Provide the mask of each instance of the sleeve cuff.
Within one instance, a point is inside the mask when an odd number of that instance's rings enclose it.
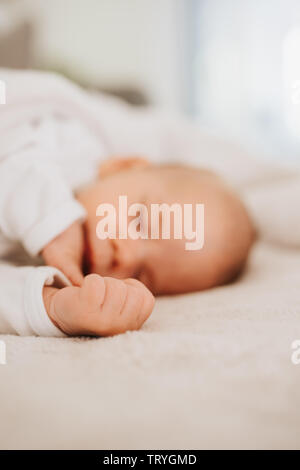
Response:
[[[25,290],[24,305],[26,318],[31,329],[34,335],[48,337],[67,337],[64,333],[53,324],[48,315],[45,308],[43,298],[43,287],[46,286],[54,285],[58,287],[65,287],[71,285],[67,278],[57,269],[52,267],[39,267],[34,269],[32,273],[28,278],[26,283]]]
[[[59,207],[40,222],[37,224],[28,232],[23,240],[23,244],[25,248],[32,256],[36,256],[48,243],[61,233],[74,222],[79,219],[84,219],[86,214],[85,210],[81,204],[74,199],[68,201]]]

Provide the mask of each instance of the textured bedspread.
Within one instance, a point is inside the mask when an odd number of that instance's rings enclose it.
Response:
[[[300,251],[276,248],[261,243],[256,246],[246,273],[237,283],[206,292],[158,300],[155,312],[141,331],[105,339],[54,339],[2,336],[7,348],[7,365],[0,365],[0,448],[123,448],[300,448],[300,366],[291,362],[291,342],[300,337]]]

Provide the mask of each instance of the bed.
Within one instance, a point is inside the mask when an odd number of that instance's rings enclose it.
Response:
[[[0,449],[170,449],[299,448],[300,422],[300,366],[292,362],[292,342],[300,337],[300,251],[260,242],[255,247],[247,270],[235,284],[221,287],[201,293],[159,299],[154,312],[141,331],[103,339],[65,339],[0,336],[6,344],[7,365],[0,365],[1,384],[0,391]]]

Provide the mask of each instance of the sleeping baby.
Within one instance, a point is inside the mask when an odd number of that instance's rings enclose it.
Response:
[[[108,336],[140,328],[151,313],[154,305],[154,295],[183,293],[211,288],[234,280],[243,269],[254,239],[252,223],[240,199],[228,185],[212,171],[178,163],[188,157],[192,140],[188,136],[197,132],[195,153],[208,151],[196,130],[185,124],[174,125],[155,111],[136,110],[107,97],[88,94],[62,78],[42,73],[0,70],[0,79],[6,83],[7,103],[0,107],[0,224],[1,252],[0,333],[49,336],[82,335]],[[119,212],[119,196],[126,196],[128,204],[151,209],[152,205],[182,208],[183,215],[186,207],[204,207],[203,246],[190,250],[186,250],[187,236],[177,237],[175,223],[168,238],[162,236],[163,213],[156,219],[148,218],[146,226],[140,216],[137,238],[120,236],[120,226],[115,227],[114,236],[99,237],[99,204],[109,205]],[[16,263],[19,252],[27,253],[26,263]],[[142,228],[146,227],[147,234],[142,235]]]

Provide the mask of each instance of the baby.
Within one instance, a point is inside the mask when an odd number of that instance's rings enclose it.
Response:
[[[254,239],[254,231],[246,210],[234,192],[213,172],[176,164],[159,165],[138,157],[106,158],[114,147],[107,142],[118,140],[120,127],[114,128],[114,119],[109,133],[105,127],[105,108],[110,121],[111,109],[117,110],[114,116],[126,126],[132,112],[104,99],[97,104],[102,109],[103,131],[92,130],[84,116],[69,109],[59,99],[46,109],[41,105],[15,119],[9,102],[5,120],[5,109],[0,118],[0,231],[2,238],[2,262],[0,266],[2,281],[0,296],[0,333],[34,334],[48,336],[85,335],[108,336],[140,328],[151,313],[154,305],[154,295],[183,293],[211,288],[231,281],[241,272]],[[184,209],[184,204],[205,204],[204,245],[200,250],[190,251],[185,249],[186,238],[179,239],[171,232],[169,239],[147,237],[135,239],[118,237],[101,239],[97,236],[97,208],[100,203],[110,203],[117,209],[119,195],[127,195],[128,204],[139,203],[149,207],[153,204],[177,204]],[[21,245],[29,254],[33,265],[40,253],[47,266],[18,266],[11,263],[15,249]],[[129,146],[120,144],[116,151],[127,154],[128,149],[140,152],[141,124],[136,116],[132,125],[136,129]],[[20,72],[6,72],[8,90],[11,79],[12,87]],[[31,79],[41,82],[41,90],[48,89],[41,74],[32,74]],[[162,135],[152,133],[148,156],[155,138],[159,149]],[[67,94],[71,84],[63,83]],[[57,88],[61,86],[59,78]]]

